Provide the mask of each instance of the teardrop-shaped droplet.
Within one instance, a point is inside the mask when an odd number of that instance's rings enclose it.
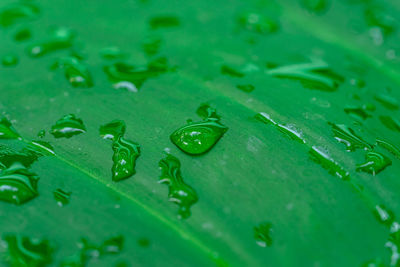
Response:
[[[53,36],[46,40],[38,42],[33,44],[28,47],[28,55],[32,57],[40,57],[48,54],[52,52],[69,48],[73,45],[74,34],[69,30],[62,28],[56,30],[53,34]]]
[[[11,26],[19,22],[28,21],[29,21],[38,17],[39,13],[40,12],[38,7],[32,3],[28,2],[24,1],[26,2],[22,2],[11,4],[5,7],[0,10],[0,24],[2,27],[6,27]]]
[[[320,147],[314,146],[313,145],[309,152],[310,158],[313,161],[320,165],[325,169],[332,175],[339,177],[341,179],[346,180],[350,179],[350,177],[349,172],[345,170],[342,166],[331,157],[325,149]]]
[[[69,203],[71,195],[71,192],[67,192],[61,189],[56,189],[53,193],[54,198],[57,202],[57,203],[60,207],[63,206],[67,205]]]
[[[331,125],[333,134],[334,134],[334,138],[339,142],[345,144],[347,151],[354,151],[357,149],[361,149],[368,150],[372,149],[372,146],[365,141],[355,133],[352,129],[345,125],[341,124],[328,123]]]
[[[73,114],[69,114],[64,116],[55,123],[52,127],[50,133],[56,138],[60,138],[62,137],[69,138],[75,135],[81,134],[86,132],[86,129],[81,119],[77,118]]]
[[[100,126],[99,133],[100,131],[100,136],[104,139],[115,140],[117,137],[122,136],[125,134],[126,129],[126,125],[124,121],[120,120],[115,120],[111,122],[104,125]]]
[[[54,249],[50,244],[48,240],[43,239],[31,238],[19,235],[20,234],[7,234],[2,238],[5,242],[7,251],[7,257],[5,257],[10,266],[15,267],[43,267],[47,266],[52,263],[52,256]]]
[[[0,175],[0,200],[8,202],[19,205],[24,203],[34,198],[38,195],[37,188],[37,183],[39,179],[36,175],[28,170],[25,166],[18,162],[15,162],[8,168],[1,170]]]
[[[20,137],[20,136],[13,127],[11,123],[6,117],[2,117],[1,119],[0,117],[0,139],[19,139]]]
[[[256,244],[260,246],[260,247],[264,247],[271,246],[273,242],[272,237],[272,235],[271,237],[273,231],[272,226],[272,224],[268,222],[263,222],[265,223],[260,223],[259,225],[254,227],[253,232],[254,230],[254,239],[256,240]]]
[[[113,181],[119,181],[130,177],[135,174],[135,170],[136,160],[140,155],[140,147],[137,143],[127,140],[121,136],[118,136],[114,141],[112,147],[114,153],[113,157],[112,176]]]
[[[357,166],[357,171],[361,171],[369,173],[374,175],[384,170],[384,169],[392,164],[392,161],[386,156],[380,153],[370,151],[366,153],[365,159],[365,163],[361,164]]]
[[[187,219],[191,214],[190,207],[198,201],[198,196],[194,189],[185,183],[182,178],[180,169],[181,165],[179,160],[175,157],[170,154],[167,154],[166,157],[159,162],[159,166],[161,170],[161,173],[159,182],[163,183],[168,185],[169,191],[168,195],[169,197],[169,201],[176,203],[179,207],[179,212],[178,210],[179,218]]]
[[[93,82],[91,74],[88,69],[86,65],[81,62],[81,61],[74,57],[65,57],[58,60],[52,67],[54,69],[60,68],[64,69],[64,73],[66,78],[70,84],[74,87],[89,88],[93,86]]]

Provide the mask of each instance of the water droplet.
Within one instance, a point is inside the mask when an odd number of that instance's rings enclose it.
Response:
[[[257,114],[253,117],[256,119],[259,121],[260,121],[266,124],[278,125],[279,124],[275,122],[270,116],[270,115],[264,112],[261,112]]]
[[[375,95],[375,100],[376,100],[385,107],[390,110],[398,110],[399,108],[399,103],[397,99],[389,95],[382,93],[380,94]]]
[[[104,125],[100,126],[99,133],[100,131],[100,136],[104,139],[108,139],[113,141],[119,136],[123,136],[125,133],[126,129],[126,125],[124,121],[120,120],[115,120],[111,122]]]
[[[19,3],[11,4],[7,6],[0,10],[0,25],[3,27],[8,27],[20,22],[32,20],[38,17],[39,13],[39,9],[34,4],[26,2],[20,3],[22,2]]]
[[[381,153],[369,151],[368,153],[367,151],[365,158],[366,162],[357,166],[357,171],[361,171],[369,173],[374,175],[377,174],[383,170],[387,167],[392,164],[392,162],[389,158],[382,154]]]
[[[137,68],[131,65],[124,63],[115,63],[104,67],[103,69],[106,74],[108,78],[114,85],[117,84],[117,87],[122,87],[127,89],[130,91],[137,91],[147,79],[156,77],[161,74],[165,73],[171,70],[169,66],[166,58],[162,57],[149,62],[146,67],[139,67]]]
[[[71,195],[71,192],[67,192],[61,189],[57,189],[53,192],[54,198],[57,202],[57,203],[60,207],[63,206],[67,205],[69,203]]]
[[[332,126],[332,131],[334,135],[334,138],[339,142],[345,144],[347,152],[348,151],[354,151],[359,148],[361,149],[368,150],[372,149],[372,146],[366,142],[360,137],[350,128],[347,125],[330,123],[328,124]]]
[[[237,85],[236,87],[241,90],[248,93],[252,92],[255,88],[253,85],[249,84],[239,84],[241,85]]]
[[[325,62],[321,61],[315,61],[311,63],[298,64],[283,66],[268,70],[266,73],[270,75],[275,77],[282,78],[291,79],[300,81],[304,87],[311,89],[326,91],[334,91],[338,88],[339,84],[343,82],[344,78],[337,74],[333,72]]]
[[[20,136],[13,127],[11,123],[6,117],[2,117],[1,119],[0,117],[0,139],[20,139]]]
[[[379,116],[379,119],[384,126],[389,129],[393,131],[395,131],[400,132],[400,122],[396,119],[393,118],[389,116]]]
[[[301,0],[301,5],[309,11],[316,13],[321,13],[325,11],[326,11],[328,4],[327,0]]]
[[[237,21],[239,25],[240,26],[246,30],[261,34],[266,34],[276,32],[279,28],[278,23],[270,18],[259,13],[252,12],[249,12],[245,13],[241,14],[243,15],[238,16]]]
[[[100,56],[104,59],[109,60],[114,60],[123,59],[127,57],[128,56],[119,49],[121,48],[115,47],[105,47],[107,48],[103,48],[100,52]]]
[[[268,222],[263,222],[265,223],[260,223],[259,225],[254,227],[253,232],[254,230],[254,237],[256,241],[256,244],[260,246],[260,247],[264,247],[271,246],[273,242],[271,235],[272,235],[273,231],[272,224]]]
[[[42,156],[55,155],[54,149],[51,145],[51,144],[45,141],[44,141],[38,140],[40,141],[32,141],[28,144],[27,149],[31,152],[36,154],[36,156]]]
[[[231,67],[226,65],[222,65],[221,68],[221,74],[233,77],[241,78],[245,76],[245,74]]]
[[[45,130],[40,130],[37,135],[40,139],[41,138],[45,137],[46,133]]]
[[[219,122],[219,117],[213,108],[206,104],[202,104],[197,111],[198,115],[203,118],[203,121],[197,122],[193,122],[189,121],[187,125],[181,127],[175,131],[171,134],[170,139],[174,144],[184,152],[191,155],[199,155],[208,152],[228,130],[228,128]]]
[[[15,66],[17,65],[19,61],[17,56],[13,54],[8,54],[10,55],[3,56],[2,61],[2,65],[5,67],[10,67]]]
[[[17,151],[14,149],[6,146],[0,145],[0,165],[4,167],[10,167],[13,163],[18,162],[25,166],[25,167],[29,167],[32,164],[37,160],[39,155],[35,152],[30,149],[30,145],[27,146],[20,151]]]
[[[65,77],[73,87],[89,88],[93,86],[93,82],[92,77],[86,65],[74,57],[66,57],[59,59],[56,63],[52,65],[52,69],[60,68],[64,69]]]
[[[73,114],[69,114],[64,116],[55,123],[56,124],[52,126],[50,133],[56,138],[63,138],[61,137],[69,138],[75,135],[81,134],[86,132],[86,129],[81,119],[77,118]]]
[[[136,160],[140,155],[140,147],[137,143],[127,140],[121,136],[118,136],[114,141],[112,147],[114,153],[113,157],[112,176],[112,181],[120,181],[129,178],[137,172],[135,170]]]
[[[340,178],[341,179],[346,180],[350,179],[349,172],[345,170],[342,166],[332,158],[324,148],[315,146],[312,146],[312,147],[309,152],[310,158],[312,160],[323,167],[325,169],[332,175],[334,175]]]
[[[392,211],[388,210],[385,206],[381,205],[376,205],[375,207],[374,214],[375,216],[379,221],[380,222],[388,226],[389,226],[393,223],[394,219],[394,215]]]
[[[180,25],[180,21],[178,17],[171,15],[159,15],[153,17],[149,20],[149,24],[152,29],[176,27]]]
[[[368,118],[373,117],[371,115],[366,112],[366,108],[363,106],[355,106],[349,105],[344,108],[345,113],[351,116],[356,119],[360,120],[364,120]]]
[[[19,235],[20,234],[7,234],[2,238],[5,242],[8,254],[6,258],[10,266],[15,267],[43,267],[51,264],[52,260],[52,254],[54,250],[50,244],[48,240],[43,239],[31,238]]]
[[[25,41],[30,39],[32,35],[31,31],[27,28],[21,28],[23,29],[19,29],[14,35],[14,40],[18,42],[20,42]]]
[[[146,55],[148,56],[152,56],[157,54],[159,50],[162,43],[162,42],[161,38],[157,37],[148,37],[147,40],[146,38],[142,44],[142,48]]]
[[[4,169],[0,171],[0,200],[19,205],[24,203],[34,198],[38,195],[37,188],[37,183],[39,179],[36,175],[28,170],[25,166],[18,162],[14,162],[9,168]]]
[[[74,35],[71,31],[63,28],[59,28],[54,31],[53,36],[46,40],[38,42],[33,44],[28,47],[28,52],[29,56],[34,57],[40,57],[48,54],[55,51],[66,49],[71,47],[73,43]]]
[[[144,247],[145,248],[150,246],[150,240],[146,238],[139,238],[137,241],[137,242],[140,247]]]
[[[169,201],[176,203],[179,207],[178,213],[180,218],[187,219],[191,214],[190,207],[198,201],[198,196],[194,189],[185,183],[182,178],[180,169],[181,165],[179,160],[175,157],[170,154],[167,154],[166,157],[159,162],[159,166],[161,169],[161,173],[159,182],[162,183],[167,184],[169,189],[168,198],[169,196]]]
[[[375,6],[369,6],[365,9],[364,16],[367,24],[371,27],[375,27],[380,29],[384,35],[388,35],[394,32],[396,27],[396,22],[395,18],[392,17],[381,8],[380,7],[373,5]]]
[[[283,133],[288,137],[291,139],[299,142],[305,144],[306,142],[301,131],[295,125],[291,124],[285,125],[281,124],[277,124],[276,127]]]
[[[376,144],[380,146],[388,151],[397,158],[400,159],[400,149],[397,148],[397,147],[390,143],[386,141],[380,139],[376,139]]]

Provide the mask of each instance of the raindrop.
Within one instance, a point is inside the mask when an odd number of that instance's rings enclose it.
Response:
[[[59,119],[51,128],[51,129],[50,133],[56,138],[69,138],[75,135],[81,134],[86,132],[86,129],[84,125],[82,120],[78,118],[76,118],[74,114],[68,114]]]
[[[56,63],[52,65],[52,70],[59,68],[64,69],[65,76],[69,83],[74,87],[88,88],[93,86],[93,82],[92,77],[86,65],[84,65],[81,61],[74,57],[66,57],[59,59]]]
[[[273,232],[272,224],[268,222],[263,222],[265,223],[260,223],[259,225],[254,227],[253,231],[254,233],[254,237],[256,241],[256,244],[261,247],[268,247],[272,245],[273,241],[271,236]]]
[[[349,172],[344,169],[341,165],[332,158],[324,148],[315,146],[311,146],[313,147],[309,150],[310,159],[320,165],[325,169],[332,175],[339,177],[341,179],[346,180],[350,179]]]
[[[120,120],[115,120],[104,125],[100,126],[99,133],[100,131],[100,136],[104,139],[108,139],[114,141],[117,137],[122,136],[125,134],[126,129],[126,125],[124,121]]]
[[[358,165],[356,170],[366,172],[375,175],[384,170],[384,169],[392,164],[392,162],[389,158],[382,154],[380,153],[370,151],[366,153],[365,159],[365,163]]]
[[[32,44],[28,48],[28,52],[29,56],[34,57],[40,57],[48,54],[55,51],[66,49],[72,47],[73,43],[74,36],[73,32],[64,28],[59,28],[54,31],[52,36],[49,39]]]
[[[69,204],[70,199],[71,195],[71,192],[67,192],[61,189],[56,189],[53,193],[54,198],[57,202],[57,203],[60,207]]]
[[[5,117],[1,117],[3,118],[0,118],[0,139],[19,139],[21,138],[19,134],[16,131],[9,120]]]
[[[136,173],[135,168],[137,158],[140,156],[140,145],[134,142],[127,140],[121,136],[119,136],[113,141],[112,148],[114,152],[113,158],[112,175],[112,181],[120,181],[126,179],[130,177]]]
[[[347,152],[348,151],[354,151],[357,149],[361,149],[368,150],[372,149],[372,146],[365,141],[355,133],[352,129],[345,125],[341,124],[328,123],[331,125],[333,134],[334,134],[334,138],[339,142],[345,144]]]

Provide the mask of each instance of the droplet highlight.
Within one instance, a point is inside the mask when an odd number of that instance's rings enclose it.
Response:
[[[382,154],[377,152],[370,151],[366,153],[365,159],[365,163],[358,165],[356,170],[366,172],[375,175],[384,170],[384,169],[392,164],[392,161],[386,156]]]
[[[64,116],[55,123],[51,128],[50,133],[56,138],[69,138],[75,135],[81,134],[86,132],[86,128],[85,127],[82,120],[78,118],[73,114],[69,114]]]
[[[272,235],[273,231],[272,224],[268,222],[263,222],[265,223],[261,223],[257,226],[255,226],[253,230],[254,234],[254,239],[256,240],[256,244],[261,247],[267,247],[271,246],[273,242]]]

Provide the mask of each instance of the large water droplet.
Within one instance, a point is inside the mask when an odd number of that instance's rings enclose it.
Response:
[[[53,63],[52,69],[60,68],[64,69],[64,73],[66,78],[73,87],[77,87],[88,88],[93,86],[93,82],[92,77],[86,65],[81,62],[81,61],[74,57],[66,57],[59,59],[54,65]]]
[[[0,139],[19,139],[20,137],[20,136],[13,127],[11,123],[6,117],[2,117],[1,119],[0,117]]]
[[[243,15],[238,16],[237,21],[240,26],[245,29],[254,32],[261,34],[266,34],[275,32],[279,29],[278,23],[270,18],[259,13],[253,12],[249,12],[245,13],[241,14]]]
[[[18,162],[25,166],[26,167],[28,167],[36,161],[40,155],[36,151],[32,151],[29,144],[20,151],[17,151],[13,148],[8,147],[6,146],[0,145],[0,165],[7,167],[10,167],[13,163]]]
[[[392,162],[389,158],[382,154],[380,153],[370,151],[366,153],[365,160],[366,162],[357,166],[357,171],[361,171],[369,173],[374,175],[377,174],[382,171],[387,167],[392,164]]]
[[[256,241],[256,244],[260,246],[260,247],[264,247],[271,246],[273,242],[272,238],[271,236],[273,231],[272,226],[272,224],[268,222],[263,222],[265,223],[260,223],[259,225],[254,227],[253,232],[254,230],[254,237]]]
[[[64,116],[55,123],[56,124],[52,126],[50,133],[56,138],[60,138],[62,137],[69,138],[75,135],[81,134],[86,132],[86,129],[84,125],[82,120],[78,118],[73,114],[69,114]]]
[[[43,267],[51,264],[52,260],[52,256],[54,249],[50,244],[48,240],[43,239],[31,238],[19,235],[20,234],[7,234],[2,238],[5,242],[8,254],[6,259],[10,266],[15,267]]]
[[[180,21],[178,17],[171,15],[160,15],[152,17],[149,21],[150,27],[153,29],[165,28],[176,27],[180,25]]]
[[[29,56],[34,57],[40,57],[48,54],[52,52],[69,48],[73,45],[74,33],[69,30],[62,28],[58,28],[60,29],[55,30],[52,37],[47,40],[41,41],[33,44],[28,47],[28,52]]]
[[[334,138],[339,142],[345,144],[347,151],[354,151],[359,148],[362,149],[367,150],[372,149],[372,146],[366,142],[360,137],[350,128],[347,125],[330,123],[328,124],[332,126],[332,131],[334,135]]]
[[[9,168],[4,169],[0,171],[0,200],[8,202],[19,205],[24,203],[32,199],[38,195],[37,188],[37,183],[39,179],[36,175],[28,170],[25,166],[18,162],[14,162]]]
[[[175,157],[170,154],[167,154],[166,157],[159,162],[159,166],[161,169],[161,173],[159,182],[167,184],[169,189],[168,198],[169,196],[169,201],[176,203],[179,207],[179,212],[178,210],[179,218],[187,219],[191,214],[190,207],[198,201],[198,197],[196,193],[193,188],[186,184],[183,180],[180,169],[181,165],[179,160]]]
[[[191,155],[199,155],[205,153],[211,149],[226,132],[227,132],[228,128],[219,122],[219,116],[215,113],[215,109],[210,108],[208,105],[201,105],[197,112],[204,120],[199,122],[193,122],[189,121],[187,125],[181,127],[172,133],[170,137],[171,141],[179,148],[184,152]]]
[[[55,155],[54,149],[51,144],[45,141],[40,141],[42,140],[34,141],[36,140],[32,141],[28,144],[27,149],[38,156],[42,156]]]
[[[111,122],[104,125],[100,126],[99,133],[100,131],[100,136],[104,139],[108,139],[113,141],[119,136],[123,136],[125,133],[126,129],[126,125],[124,121],[120,120],[115,120]]]
[[[4,27],[12,26],[13,25],[19,22],[28,21],[37,18],[39,14],[39,8],[35,5],[33,3],[29,3],[25,1],[26,2],[23,2],[11,4],[5,7],[0,10],[0,25]]]
[[[311,63],[297,64],[284,66],[275,68],[267,71],[267,75],[268,74],[275,77],[291,79],[300,81],[304,87],[311,89],[326,91],[335,91],[341,82],[345,81],[343,77],[333,72],[325,62],[321,61],[315,61]]]
[[[71,194],[71,192],[67,192],[61,189],[56,189],[53,193],[54,198],[59,206],[64,206],[68,204],[70,200]]]
[[[325,169],[332,175],[334,175],[340,178],[341,179],[346,180],[350,179],[349,172],[345,170],[342,166],[331,157],[325,149],[320,147],[314,146],[313,145],[309,152],[310,158],[312,160],[323,167]]]
[[[127,140],[121,136],[118,136],[114,141],[112,147],[114,153],[113,157],[112,176],[113,181],[118,181],[129,178],[136,173],[135,168],[136,163],[136,159],[140,156],[140,147],[137,143]]]

